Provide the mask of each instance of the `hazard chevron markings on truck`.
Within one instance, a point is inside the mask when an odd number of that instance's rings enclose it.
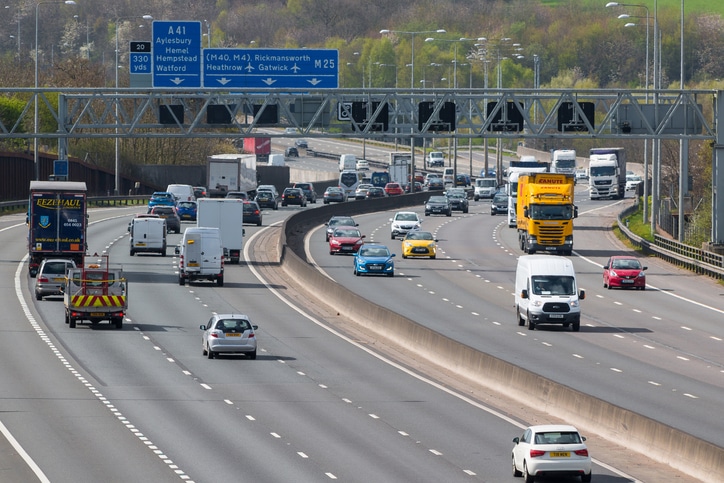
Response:
[[[125,296],[107,296],[85,295],[71,296],[71,303],[73,307],[125,307]]]

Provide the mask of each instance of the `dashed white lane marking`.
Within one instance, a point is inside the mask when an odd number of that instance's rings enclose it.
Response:
[[[17,297],[27,320],[40,338],[73,376],[87,388],[94,397],[99,401],[135,436],[168,466],[180,479],[190,483],[193,483],[189,476],[161,451],[150,440],[125,418],[122,413],[69,362],[46,334],[31,312],[29,306],[22,293],[22,287],[20,276],[22,272],[28,256],[26,255],[19,264],[15,274],[14,284]],[[47,479],[40,481],[49,481]]]

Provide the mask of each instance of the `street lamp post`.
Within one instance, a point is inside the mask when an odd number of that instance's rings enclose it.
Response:
[[[120,154],[118,133],[119,113],[119,100],[116,96],[115,105],[115,114],[116,126],[115,130],[116,134],[115,139],[115,176],[114,195],[120,195]],[[153,20],[152,15],[141,15],[122,18],[117,18],[115,22],[115,86],[117,90],[119,86],[119,23],[121,20],[134,19]]]
[[[407,34],[411,35],[411,80],[410,87],[414,88],[414,48],[414,40],[416,34],[433,33],[446,33],[446,30],[440,29],[429,31],[403,31],[384,29],[380,30],[380,34],[386,34],[390,33],[401,34]]]
[[[650,12],[647,6],[642,4],[630,4],[614,2],[608,2],[605,7],[615,7],[624,6],[642,8],[646,10],[646,17],[635,16],[631,16],[627,14],[622,14],[618,16],[619,19],[638,18],[646,18],[646,67],[645,72],[646,80],[645,84],[646,94],[646,101],[648,104],[649,74],[649,38]],[[645,224],[648,220],[649,212],[648,202],[649,192],[648,173],[649,169],[648,148],[648,140],[644,140],[644,166],[643,209],[642,217]],[[657,71],[656,67],[657,63],[657,36],[656,11],[655,9],[654,22],[654,80],[653,84],[655,90],[657,87]],[[638,25],[630,22],[625,24],[625,27],[630,27]],[[654,142],[652,139],[652,157],[655,151]]]
[[[40,179],[39,170],[38,144],[39,124],[39,113],[38,94],[37,90],[39,86],[38,56],[39,52],[38,43],[39,21],[39,6],[45,4],[59,4],[74,5],[77,3],[73,0],[60,0],[56,1],[36,2],[35,15],[35,36],[34,83],[35,90],[34,109],[34,157],[35,177],[36,181]]]

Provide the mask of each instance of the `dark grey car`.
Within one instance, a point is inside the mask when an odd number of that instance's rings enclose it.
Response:
[[[508,199],[507,194],[499,192],[495,194],[491,203],[491,215],[502,214],[507,213],[508,205]]]
[[[451,216],[452,212],[452,208],[449,199],[445,196],[431,196],[428,200],[425,205],[425,217],[433,214]]]

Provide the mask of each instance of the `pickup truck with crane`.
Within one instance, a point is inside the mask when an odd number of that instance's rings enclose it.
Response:
[[[65,322],[71,328],[76,328],[77,322],[88,321],[94,326],[105,320],[114,325],[118,329],[122,329],[124,319],[128,306],[128,286],[125,276],[121,267],[110,267],[108,255],[99,256],[86,256],[82,266],[69,269],[63,287]]]

